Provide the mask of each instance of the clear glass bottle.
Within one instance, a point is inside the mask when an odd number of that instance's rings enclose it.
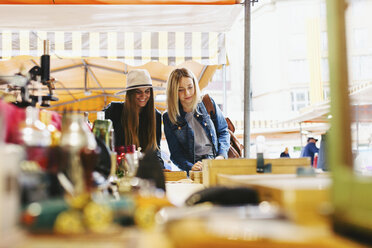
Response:
[[[135,145],[127,145],[129,146],[125,146],[125,160],[127,164],[128,171],[127,176],[132,177],[133,177],[136,175],[138,167],[139,161],[138,162],[138,157]]]
[[[74,189],[74,194],[80,194],[86,191],[86,183],[84,179],[88,177],[84,175],[84,171],[80,155],[83,149],[94,150],[96,149],[97,145],[95,138],[93,134],[89,129],[84,120],[84,116],[74,113],[65,113],[62,119],[62,130],[60,146],[62,146],[66,151],[69,157],[67,166],[66,171],[67,176],[70,180],[73,185]]]

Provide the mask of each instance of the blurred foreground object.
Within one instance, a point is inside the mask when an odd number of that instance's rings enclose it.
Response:
[[[74,188],[73,194],[77,195],[82,193],[86,191],[86,186],[84,180],[84,170],[80,154],[83,148],[89,150],[93,151],[96,149],[97,145],[95,138],[84,121],[84,116],[80,115],[76,113],[65,113],[62,120],[62,132],[60,146],[66,149],[69,159],[66,170],[66,174],[68,178],[71,182]]]
[[[280,206],[285,216],[293,222],[303,225],[326,225],[330,214],[332,210],[330,203],[330,192],[331,178],[327,173],[317,174],[318,175],[308,176],[292,174],[272,175],[218,175],[220,185],[232,187],[248,187],[257,190],[260,201],[265,201]]]
[[[186,201],[186,205],[190,206],[201,203],[208,202],[215,204],[224,205],[235,205],[252,204],[256,205],[259,203],[258,194],[256,190],[246,187],[236,187],[232,188],[217,186],[213,187],[210,187],[200,191],[196,192],[189,197]]]
[[[20,194],[19,190],[18,179],[20,164],[24,156],[23,148],[17,145],[5,144],[1,142],[0,145],[0,214],[0,238],[1,242],[5,242],[8,237],[12,236],[12,233],[16,231],[18,222],[18,213],[20,206]]]
[[[212,186],[217,185],[218,181],[217,178],[218,174],[235,175],[254,175],[259,174],[257,170],[257,159],[232,159],[218,160],[204,159],[203,162],[203,184],[206,186]],[[265,159],[261,162],[272,165],[272,174],[287,174],[291,173],[295,174],[298,167],[310,167],[310,158],[306,157],[304,158],[285,158],[269,159]]]

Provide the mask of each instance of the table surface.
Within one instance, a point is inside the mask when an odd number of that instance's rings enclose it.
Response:
[[[247,185],[245,186],[256,185],[260,185],[274,188],[284,190],[303,190],[322,189],[329,188],[331,184],[331,177],[327,174],[321,174],[314,176],[304,177],[300,177],[294,174],[281,174],[275,175],[271,174],[265,175],[233,175],[219,174],[217,175],[219,182],[226,183],[233,185],[240,186]]]
[[[8,237],[8,243],[0,242],[0,247],[32,248],[61,247],[107,247],[111,248],[121,247],[146,248],[150,247],[169,248],[208,247],[233,247],[237,248],[250,247],[318,247],[331,248],[335,247],[346,248],[359,248],[364,246],[334,234],[327,225],[317,226],[305,226],[296,224],[284,219],[243,219],[238,216],[231,218],[231,211],[227,209],[226,216],[220,209],[216,211],[210,205],[211,218],[182,218],[151,230],[141,230],[137,228],[121,228],[119,232],[108,235],[83,235],[75,236],[53,235],[31,235],[21,231],[12,237]],[[195,184],[188,181],[166,183],[167,196],[170,202],[179,207],[181,212],[185,201],[191,194],[204,188],[203,184]],[[216,215],[217,211],[221,216]]]
[[[166,185],[166,194],[168,199],[173,205],[178,206],[184,206],[185,200],[192,194],[196,192],[205,188],[203,184],[194,183],[190,181],[185,181],[187,182],[180,180],[182,181],[171,182],[167,182]]]

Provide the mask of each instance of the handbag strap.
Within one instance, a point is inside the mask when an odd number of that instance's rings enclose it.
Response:
[[[214,116],[215,114],[215,109],[213,104],[208,94],[205,94],[202,99],[203,103],[206,108],[206,109],[210,116]]]
[[[213,104],[211,100],[209,95],[207,94],[205,94],[202,99],[203,103],[206,108],[207,111],[211,117],[215,115],[215,109]],[[227,123],[228,127],[228,129],[232,131],[233,134],[235,131],[235,127],[234,125],[228,117],[225,118],[225,119]]]
[[[202,101],[207,111],[211,118],[214,125],[215,126],[216,126],[215,121],[213,117],[215,114],[215,109],[213,104],[208,94],[205,94],[203,97]],[[212,144],[212,145],[214,156],[218,156],[217,155],[216,147],[213,145],[213,141]],[[209,136],[208,138],[210,138]]]

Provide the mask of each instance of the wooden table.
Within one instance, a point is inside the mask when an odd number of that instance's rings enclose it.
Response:
[[[215,214],[212,206],[209,210],[211,218],[207,216],[181,219],[168,224],[167,229],[168,237],[173,241],[175,248],[214,247],[231,247],[235,248],[252,247],[276,248],[280,247],[333,248],[358,248],[366,246],[335,234],[332,230],[329,221],[329,216],[320,214],[319,209],[326,211],[329,206],[329,191],[331,184],[331,180],[328,174],[321,174],[314,177],[298,177],[294,174],[287,174],[277,175],[271,174],[249,175],[230,175],[218,174],[217,179],[219,185],[232,186],[244,186],[256,188],[262,200],[270,202],[271,206],[278,204],[288,218],[272,218],[266,219],[244,218],[240,216],[232,217],[228,215],[234,210],[226,209],[226,215],[219,210]],[[194,213],[204,211],[195,209]],[[258,208],[265,207],[262,203]]]
[[[309,248],[319,247],[324,248],[360,248],[364,246],[334,234],[325,221],[322,225],[301,224],[289,219],[257,219],[251,218],[243,219],[238,216],[232,218],[227,214],[231,212],[227,208],[226,213],[220,211],[219,217],[203,218],[192,216],[171,221],[150,230],[142,230],[135,228],[123,228],[114,235],[94,235],[70,236],[46,235],[31,235],[23,233],[17,240],[9,245],[0,247],[32,248],[61,247],[103,247],[114,248],[118,247],[143,248],[184,248],[207,247],[220,248],[224,247],[241,248],[250,247],[277,248],[281,247],[298,248],[304,247]],[[203,185],[186,182],[166,183],[167,195],[172,203],[177,206],[182,206],[186,198],[194,192],[203,189]],[[208,205],[195,206],[204,207],[209,206],[211,214],[215,207]],[[286,175],[279,175],[281,181]],[[180,217],[184,209],[180,208]],[[266,179],[274,180],[267,175]]]
[[[192,194],[196,192],[205,188],[203,184],[194,183],[190,180],[185,182],[180,181],[172,182],[167,182],[166,185],[166,193],[167,197],[172,204],[176,206],[183,206],[185,202],[186,199]]]

